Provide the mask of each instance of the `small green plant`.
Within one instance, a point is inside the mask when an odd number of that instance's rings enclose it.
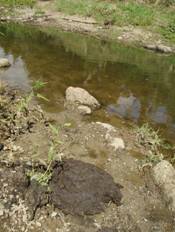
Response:
[[[52,163],[54,160],[57,154],[57,150],[59,149],[59,145],[63,143],[58,139],[59,132],[61,127],[60,126],[56,126],[51,124],[49,124],[49,127],[52,134],[52,140],[51,145],[48,152],[47,168],[46,168],[45,172],[40,172],[33,170],[27,173],[27,176],[29,176],[30,180],[35,180],[40,184],[44,186],[47,186],[52,177]],[[65,127],[70,127],[71,125],[70,123],[66,123],[62,126]],[[59,159],[61,162],[62,158],[62,152],[59,156]]]
[[[24,97],[19,101],[17,109],[18,111],[18,113],[20,113],[24,111],[28,111],[29,104],[34,97],[42,99],[46,101],[47,101],[49,100],[42,95],[36,92],[40,89],[44,87],[47,83],[45,82],[43,82],[39,80],[38,80],[33,83],[32,90],[30,94]]]
[[[142,169],[147,166],[151,167],[155,165],[164,159],[164,158],[163,154],[158,152],[159,153],[154,153],[154,152],[150,150],[148,154],[146,155],[145,159],[142,160],[140,165],[140,169],[141,167]]]
[[[48,161],[47,170],[46,168],[45,172],[38,172],[34,170],[31,171],[27,173],[27,176],[31,177],[30,178],[30,180],[35,180],[40,184],[44,186],[47,186],[52,177],[52,171],[51,166],[53,161],[56,154],[56,152],[55,145],[52,143],[49,149],[48,154]]]

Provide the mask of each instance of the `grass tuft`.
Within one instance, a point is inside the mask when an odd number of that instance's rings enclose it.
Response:
[[[37,0],[0,0],[0,5],[9,6],[9,7],[24,6],[33,7],[36,1]]]

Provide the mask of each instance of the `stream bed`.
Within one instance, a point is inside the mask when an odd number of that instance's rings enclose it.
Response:
[[[13,24],[3,25],[0,26],[0,57],[7,57],[13,65],[0,73],[0,80],[7,80],[11,86],[27,90],[31,88],[31,81],[37,80],[41,80],[47,83],[46,87],[42,90],[42,94],[50,101],[41,103],[45,111],[57,113],[63,110],[63,106],[64,94],[67,87],[72,86],[78,86],[86,89],[98,99],[102,104],[104,112],[98,113],[97,118],[101,118],[105,121],[115,124],[118,119],[124,119],[138,123],[150,122],[158,128],[163,128],[169,138],[174,139],[175,135],[175,70],[175,56],[158,54],[148,51],[119,44],[102,41],[86,36],[74,33],[57,31],[51,28],[37,28]]]

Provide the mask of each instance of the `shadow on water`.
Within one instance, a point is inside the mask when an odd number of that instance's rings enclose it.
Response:
[[[107,113],[112,117],[117,117],[132,120],[136,122],[150,121],[159,126],[165,127],[169,135],[174,137],[175,127],[175,77],[175,56],[165,56],[140,49],[125,46],[114,43],[110,43],[78,34],[66,32],[58,32],[51,28],[36,28],[11,24],[0,26],[0,57],[8,57],[13,65],[10,68],[0,72],[0,78],[8,81],[10,85],[26,89],[30,88],[31,80],[35,80],[39,79],[48,83],[44,90],[42,90],[42,94],[50,100],[49,104],[42,102],[44,110],[51,112],[60,112],[63,108],[62,103],[64,96],[65,89],[70,85],[83,87],[91,92],[103,105]]]

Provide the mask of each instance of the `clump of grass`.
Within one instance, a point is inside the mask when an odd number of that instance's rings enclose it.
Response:
[[[147,122],[140,127],[136,127],[135,131],[136,133],[137,141],[140,145],[144,146],[149,150],[145,157],[145,159],[141,161],[141,167],[149,166],[153,166],[165,158],[164,157],[162,153],[162,151],[166,152],[168,151],[171,155],[173,151],[174,153],[175,147],[169,143],[165,142],[165,140],[161,138],[160,133],[159,135],[159,130],[154,130]],[[175,162],[175,158],[174,158],[170,160],[171,163]]]
[[[154,12],[152,8],[142,4],[132,3],[128,3],[114,2],[116,3],[111,2],[92,0],[56,0],[56,6],[58,10],[66,13],[74,15],[75,14],[86,16],[91,16],[102,22],[106,21],[107,20],[112,22],[113,23],[123,25],[149,25],[153,22],[154,18]]]
[[[0,0],[0,5],[9,6],[9,7],[24,6],[33,7],[36,1],[37,0]]]
[[[164,145],[164,140],[160,137],[159,132],[159,130],[155,130],[147,123],[145,124],[144,124],[140,127],[136,127],[136,132],[138,143],[144,146],[146,146],[150,147],[151,151],[157,152],[158,151],[160,147]]]
[[[154,152],[150,150],[146,155],[145,159],[142,160],[140,164],[141,169],[145,168],[143,167],[149,167],[147,166],[151,167],[162,161],[164,158],[163,154],[158,152],[159,153],[154,153]]]

